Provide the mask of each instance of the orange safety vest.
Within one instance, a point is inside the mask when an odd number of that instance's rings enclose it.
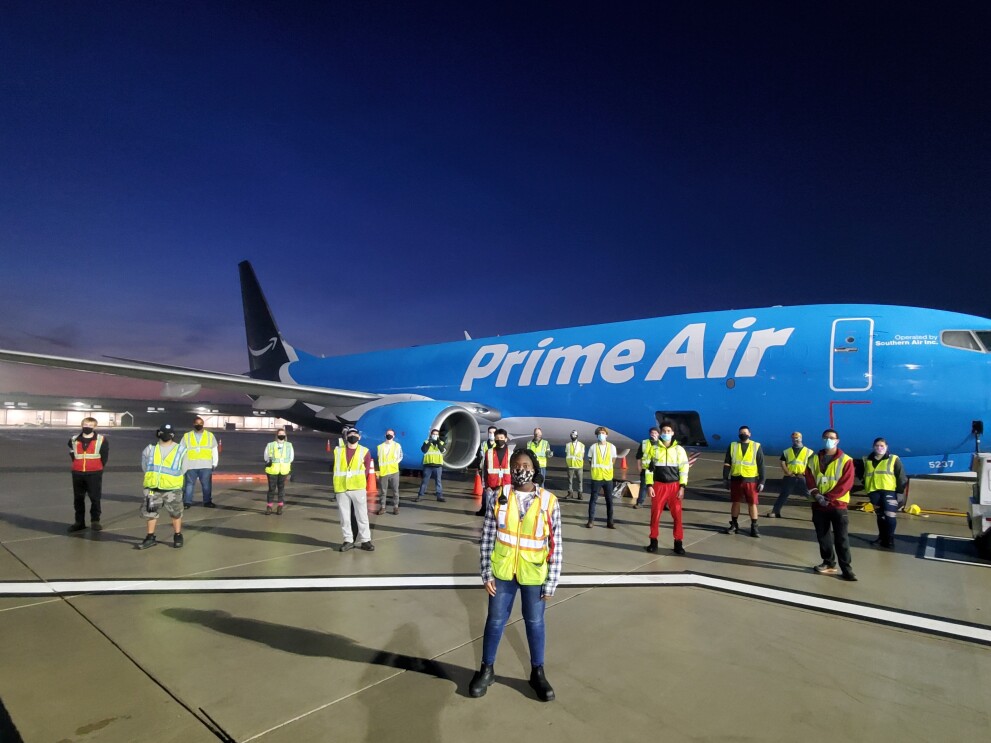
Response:
[[[509,464],[509,448],[508,445],[503,449],[504,455],[501,463],[496,459],[499,450],[495,449],[489,449],[486,453],[486,485],[490,488],[495,488],[505,485],[511,484],[511,480]]]
[[[72,440],[74,445],[72,451],[73,458],[72,471],[84,473],[91,472],[98,472],[103,470],[103,464],[100,453],[103,442],[103,435],[97,434],[91,439],[85,439],[80,435],[73,436]],[[88,450],[90,442],[94,444],[92,451]]]

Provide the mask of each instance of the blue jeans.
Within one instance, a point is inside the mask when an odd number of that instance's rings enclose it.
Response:
[[[589,522],[594,522],[596,505],[600,490],[604,492],[607,512],[607,523],[613,522],[613,480],[592,480],[591,493],[588,518]]]
[[[203,468],[201,469],[193,469],[187,470],[185,474],[183,499],[184,505],[187,507],[193,504],[195,481],[199,480],[201,484],[204,504],[212,502],[212,468]]]
[[[512,609],[517,590],[522,594],[522,610],[532,666],[542,666],[544,662],[545,630],[544,617],[544,602],[541,598],[542,585],[521,585],[515,580],[505,581],[495,578],[496,596],[489,596],[488,614],[484,631],[482,662],[489,665],[494,664],[499,644]]]
[[[898,499],[896,492],[878,490],[871,492],[868,496],[874,508],[878,527],[879,536],[882,541],[888,541],[894,538],[897,522]]]
[[[417,499],[422,498],[425,494],[429,482],[432,476],[436,481],[436,497],[440,499],[443,495],[442,480],[442,465],[423,465],[423,477],[421,485],[419,489]]]

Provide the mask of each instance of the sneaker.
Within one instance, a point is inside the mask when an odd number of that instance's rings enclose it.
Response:
[[[191,502],[189,503],[183,503],[183,507],[184,509],[188,509],[192,508],[194,504]]]
[[[760,538],[760,535],[757,523],[755,522],[751,522],[750,536],[754,538]]]
[[[583,499],[581,492],[576,495],[576,497],[578,501],[582,501]]]
[[[102,531],[103,527],[100,521],[92,521],[91,524],[91,529],[94,531]]]
[[[365,541],[360,545],[360,549],[367,551],[374,551],[375,548],[371,541]]]
[[[210,509],[216,508],[216,504],[211,501],[203,504],[205,508],[212,508]]]
[[[70,525],[67,529],[67,533],[72,533],[80,531],[85,529],[86,527],[85,523],[77,522]]]
[[[273,506],[269,503],[266,508],[264,516],[265,515],[271,515],[273,512]]]
[[[173,544],[175,549],[179,549],[183,547],[184,542],[184,538],[182,533],[175,533],[173,539]]]
[[[393,516],[394,515],[398,515],[399,513],[399,507],[397,506],[395,506],[392,511]]]
[[[347,541],[349,542],[344,542],[341,546],[339,550],[341,552],[345,552],[354,549],[355,546],[353,541]]]
[[[137,549],[142,550],[152,547],[156,545],[156,538],[154,534],[148,534],[141,543],[137,545]]]
[[[437,499],[438,502],[446,502],[446,499],[442,496],[438,496]]]
[[[615,529],[616,527],[613,521],[609,520],[611,521],[607,521],[607,528],[610,529]]]
[[[838,568],[825,562],[824,562],[813,568],[816,573],[826,575],[834,575],[840,572]]]
[[[276,511],[276,515],[282,515],[284,508],[284,504],[278,504]]]
[[[851,571],[843,573],[842,578],[847,581],[854,582],[858,581],[857,576]]]
[[[780,513],[776,513],[772,511],[768,513],[763,517],[768,518],[777,518],[779,519],[783,517]]]
[[[725,534],[738,534],[739,532],[738,520],[732,519],[728,527],[720,531]]]
[[[593,528],[593,523],[590,519],[585,525],[585,527],[589,529]]]
[[[483,506],[477,510],[474,515],[477,516],[484,516],[485,514],[485,507]]]
[[[639,503],[634,503],[632,506],[633,509],[638,509],[641,507]]]

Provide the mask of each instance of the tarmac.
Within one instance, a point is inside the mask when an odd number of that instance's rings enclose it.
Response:
[[[646,554],[649,509],[633,510],[629,497],[616,500],[617,530],[606,530],[601,498],[596,529],[585,529],[587,499],[564,501],[564,575],[547,609],[547,674],[558,699],[540,703],[528,685],[529,657],[518,606],[514,610],[496,661],[497,682],[482,699],[468,698],[467,683],[480,661],[487,598],[478,575],[479,501],[471,495],[472,474],[445,473],[445,503],[431,496],[414,505],[418,477],[403,477],[400,514],[371,515],[374,551],[341,553],[338,509],[332,502],[325,437],[292,433],[297,458],[283,516],[266,516],[261,456],[270,434],[225,432],[214,494],[216,510],[197,505],[184,516],[185,547],[175,551],[167,518],[158,523],[159,546],[135,550],[143,535],[139,459],[152,431],[111,429],[111,459],[104,479],[103,532],[65,533],[73,511],[65,429],[1,429],[0,445],[0,741],[45,741],[303,743],[311,741],[503,741],[525,736],[543,741],[978,741],[991,730],[991,563],[974,557],[963,517],[900,515],[895,550],[869,546],[876,533],[874,515],[854,511],[849,518],[856,584],[811,572],[820,560],[807,505],[795,497],[779,519],[760,519],[761,537],[724,534],[730,504],[720,482],[722,456],[705,452],[693,468],[685,502],[686,556],[673,555],[670,515],[663,514],[660,553]],[[915,480],[912,497],[964,498],[968,484]],[[560,494],[565,481],[560,460],[550,460],[549,489]],[[768,512],[778,484],[771,478],[759,512]]]

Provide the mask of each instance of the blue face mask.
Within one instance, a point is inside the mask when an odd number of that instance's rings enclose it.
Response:
[[[599,442],[605,442],[606,440],[606,434],[600,434],[602,433],[598,434],[597,438]]]
[[[826,438],[827,439],[823,439],[824,446],[827,450],[831,450],[835,449],[838,445],[838,440]]]
[[[673,434],[667,433],[662,433],[661,435],[660,433],[660,438],[663,442],[667,443],[671,441],[673,437]]]

